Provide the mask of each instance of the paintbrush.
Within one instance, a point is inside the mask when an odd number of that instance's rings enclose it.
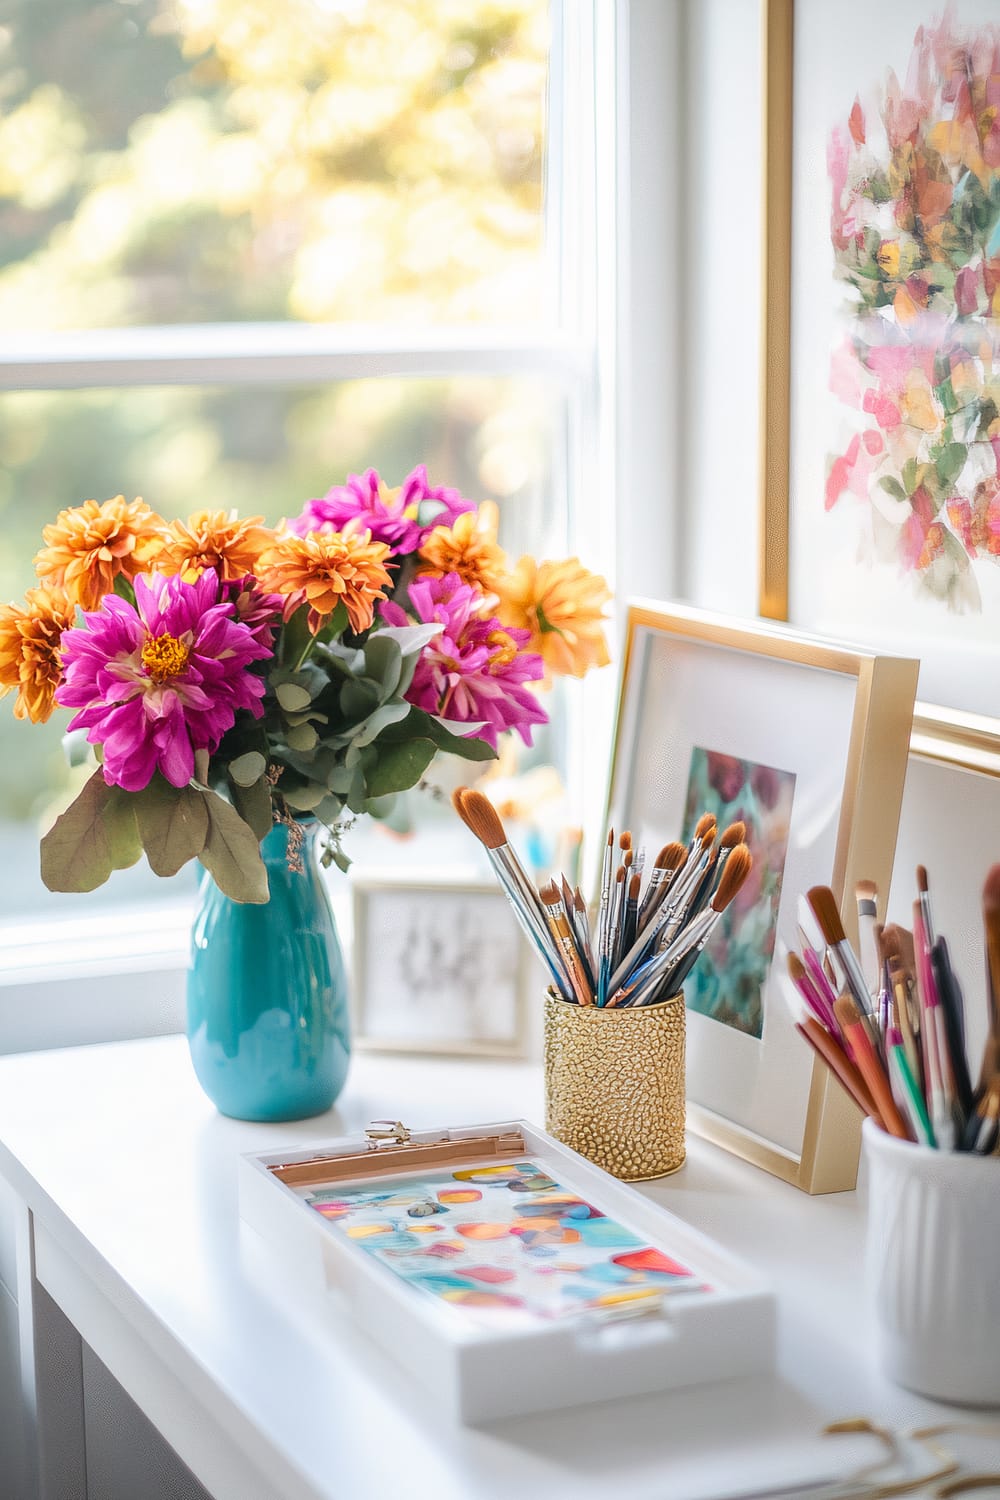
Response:
[[[708,907],[677,935],[671,943],[639,969],[617,992],[617,1004],[641,1005],[650,1002],[665,984],[670,986],[670,993],[676,993],[703,950],[716,924],[743,884],[752,866],[752,857],[747,845],[741,845],[732,851],[720,884]]]
[[[597,982],[590,963],[589,952],[589,935],[587,929],[585,909],[582,916],[576,905],[576,893],[563,873],[560,878],[561,893],[566,916],[577,951],[583,965],[592,992]]]
[[[918,993],[921,1001],[921,1042],[924,1084],[932,1129],[939,1149],[955,1150],[957,1139],[952,1107],[953,1095],[944,1034],[944,1023],[925,934],[922,904],[919,899],[913,903],[913,937],[916,960]]]
[[[857,905],[859,940],[859,957],[869,993],[873,998],[879,989],[881,963],[875,932],[878,915],[878,890],[875,881],[861,880],[856,883],[855,891]]]
[[[982,904],[985,940],[986,971],[988,1006],[988,1022],[990,1035],[1000,1039],[1000,864],[995,864],[988,873],[983,887]]]
[[[956,1104],[962,1123],[967,1118],[973,1107],[973,1095],[965,1047],[963,1029],[963,1000],[958,980],[950,963],[946,939],[939,935],[933,945],[930,957],[943,1020],[943,1037],[939,1037],[939,1047],[943,1039],[949,1060]]]
[[[596,990],[597,976],[591,937],[587,906],[578,887],[573,891],[573,906],[575,923],[579,938],[578,946],[587,964],[592,987]]]
[[[625,899],[627,866],[621,863],[616,870],[611,905],[611,914],[609,923],[608,958],[609,965],[613,971],[617,963],[621,947],[621,928]]]
[[[696,915],[703,909],[718,886],[722,876],[727,858],[733,849],[745,842],[746,828],[743,822],[738,821],[728,826],[719,837],[717,852],[714,859],[710,856],[709,867],[703,876],[689,908],[689,917]]]
[[[818,886],[808,890],[807,898],[819,925],[829,954],[841,971],[843,982],[853,997],[861,1015],[862,1023],[877,1054],[879,1050],[879,1038],[871,1016],[872,1002],[860,964],[846,936],[834,895],[828,887]],[[839,1017],[840,1013],[835,1004],[835,1015]]]
[[[673,881],[686,860],[686,846],[675,841],[664,846],[657,855],[638,914],[637,931],[641,931],[653,915],[670,888]]]
[[[573,1000],[573,990],[569,976],[551,947],[547,921],[536,892],[506,836],[501,819],[487,798],[474,789],[460,787],[453,793],[452,803],[461,818],[483,845],[498,878],[526,935],[547,966],[563,1000]]]
[[[554,880],[550,880],[541,890],[540,894],[550,932],[561,954],[579,1006],[593,1005],[593,995],[571,931],[565,907]]]
[[[604,1004],[610,968],[608,953],[608,942],[614,842],[614,831],[612,827],[608,833],[602,860],[601,883],[598,919],[597,951],[598,983],[597,1002],[599,1006]]]
[[[614,993],[643,958],[647,951],[671,939],[664,939],[669,925],[673,923],[672,939],[681,926],[688,896],[704,869],[704,862],[688,857],[671,889],[669,897],[661,901],[652,918],[638,934],[633,944],[616,965],[608,981],[608,993]],[[709,831],[705,836],[711,841],[712,835]]]
[[[996,1102],[1000,1094],[1000,1041],[991,1035],[987,1039],[984,1049],[980,1088],[977,1092],[976,1103],[966,1122],[961,1142],[962,1150],[986,1153],[993,1149],[994,1141],[990,1140],[990,1125],[998,1119]]]
[[[807,970],[800,956],[790,951],[787,957],[788,972],[792,983],[818,1021],[836,1038],[838,1032],[833,1007],[833,1000],[821,990]]]
[[[628,950],[634,942],[636,937],[639,896],[641,885],[641,872],[634,871],[630,874],[625,905],[620,947],[623,952]]]
[[[831,1070],[862,1112],[870,1117],[884,1130],[884,1125],[867,1085],[860,1073],[828,1031],[813,1017],[808,1017],[803,1021],[796,1021],[796,1028]]]
[[[888,1133],[902,1139],[909,1139],[908,1129],[893,1099],[888,1080],[863,1020],[860,1008],[852,994],[845,993],[836,1000],[835,1012],[842,1031],[851,1048],[853,1060],[869,1090]]]

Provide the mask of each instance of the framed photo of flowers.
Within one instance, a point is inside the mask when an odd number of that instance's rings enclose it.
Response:
[[[829,885],[841,906],[848,936],[856,926],[854,890],[857,879],[872,879],[888,894],[906,765],[918,663],[825,643],[780,626],[745,622],[682,607],[633,602],[628,610],[626,647],[609,793],[608,826],[631,830],[633,847],[644,847],[650,860],[672,839],[687,843],[701,814],[713,813],[719,828],[742,821],[753,859],[751,874],[720,921],[686,985],[688,1123],[700,1133],[811,1193],[850,1189],[856,1180],[861,1116],[796,1033],[782,978],[784,953],[796,947],[801,898],[815,884]]]
[[[1000,715],[1000,28],[996,0],[886,0],[876,7],[859,0],[767,0],[765,7],[765,257],[762,614],[872,648],[920,656],[919,705],[913,749],[1000,772]]]
[[[539,982],[534,960],[512,916],[506,898],[493,882],[464,881],[418,870],[399,874],[370,871],[352,877],[353,915],[353,1002],[355,1039],[359,1047],[373,1050],[518,1057],[525,1052],[526,985]]]

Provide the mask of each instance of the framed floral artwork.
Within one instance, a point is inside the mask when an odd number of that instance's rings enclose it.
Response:
[[[765,263],[762,614],[873,649],[919,656],[921,663],[914,748],[1000,774],[1000,12],[994,0],[885,0],[876,7],[859,0],[767,0],[765,7]]]
[[[720,921],[686,984],[688,1126],[811,1193],[849,1189],[856,1180],[861,1116],[796,1033],[782,978],[784,953],[796,946],[801,899],[814,884],[830,885],[840,905],[848,935],[856,928],[855,883],[865,877],[888,893],[905,773],[918,663],[822,642],[781,626],[740,621],[680,606],[634,603],[628,609],[626,646],[609,792],[608,827],[631,831],[634,848],[644,848],[649,862],[670,840],[688,841],[702,813],[713,813],[719,828],[741,821],[754,860],[749,877]]]

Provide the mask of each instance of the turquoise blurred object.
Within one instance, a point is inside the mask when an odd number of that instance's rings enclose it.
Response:
[[[223,1114],[243,1120],[272,1122],[305,1118],[327,1111],[342,1090],[350,1060],[350,1031],[345,968],[330,902],[315,856],[316,825],[302,828],[301,873],[288,868],[289,828],[276,823],[261,845],[270,885],[270,901],[259,905],[235,903],[222,894],[206,871],[202,876],[194,924],[187,987],[188,1039],[193,1065],[201,1086]]]

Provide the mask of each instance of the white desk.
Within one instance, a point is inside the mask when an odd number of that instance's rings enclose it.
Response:
[[[316,1120],[280,1126],[245,1125],[221,1118],[197,1087],[181,1037],[0,1059],[0,1171],[20,1220],[13,1244],[0,1242],[0,1272],[16,1275],[23,1317],[40,1285],[217,1500],[383,1500],[390,1495],[448,1500],[508,1500],[519,1494],[557,1499],[692,1500],[782,1480],[804,1467],[824,1421],[861,1412],[900,1426],[956,1415],[888,1384],[874,1367],[862,1294],[863,1215],[855,1194],[812,1199],[694,1139],[683,1172],[646,1189],[675,1212],[765,1269],[780,1293],[780,1376],[575,1409],[475,1430],[452,1425],[436,1410],[432,1391],[418,1388],[346,1320],[311,1325],[300,1307],[283,1307],[269,1291],[270,1253],[238,1219],[235,1165],[240,1153],[328,1139],[386,1115],[417,1127],[518,1116],[541,1119],[541,1071],[524,1065],[358,1057],[338,1110]],[[22,1338],[27,1386],[32,1378],[30,1339]]]

